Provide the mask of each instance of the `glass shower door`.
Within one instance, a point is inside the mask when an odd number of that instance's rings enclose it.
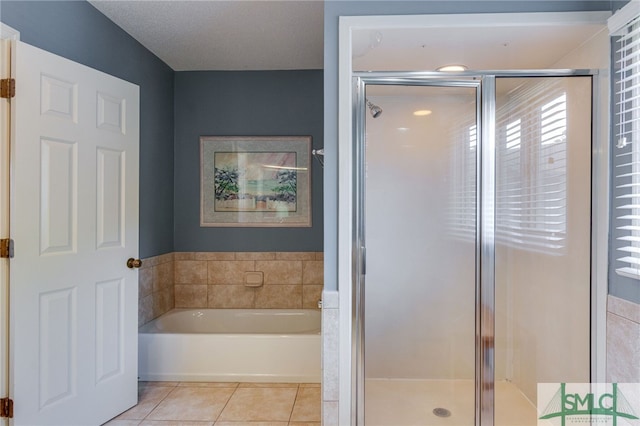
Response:
[[[361,149],[364,162],[363,206],[366,213],[362,235],[366,246],[366,274],[362,279],[364,322],[364,416],[366,425],[434,425],[441,424],[474,425],[475,410],[476,262],[476,194],[479,130],[478,121],[478,83],[469,81],[453,85],[442,82],[431,82],[427,85],[367,85],[365,95],[369,105],[366,116],[364,145]]]
[[[473,81],[447,81],[435,79],[371,79],[358,94],[363,106],[358,153],[357,240],[367,264],[355,280],[357,367],[356,395],[358,425],[456,425],[535,426],[539,417],[558,406],[558,400],[538,401],[538,383],[589,383],[591,378],[591,136],[592,78],[587,75],[555,76],[549,71],[535,77],[512,71],[503,77],[485,76]],[[480,83],[484,94],[480,105]]]
[[[536,426],[547,404],[537,400],[537,383],[570,383],[588,383],[590,379],[591,215],[591,76],[564,77],[496,78],[496,179],[495,282],[495,425],[500,426]]]

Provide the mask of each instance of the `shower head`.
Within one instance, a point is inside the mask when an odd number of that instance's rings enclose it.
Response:
[[[373,118],[377,118],[378,117],[382,114],[383,110],[378,106],[372,103],[367,99],[366,100],[366,104],[369,109],[371,114]]]

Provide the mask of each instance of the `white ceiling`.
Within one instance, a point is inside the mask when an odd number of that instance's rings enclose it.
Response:
[[[249,1],[245,0],[155,1],[89,0],[90,3],[176,71],[195,70],[246,70],[323,69],[323,38],[324,2],[315,0],[276,1],[272,0]]]

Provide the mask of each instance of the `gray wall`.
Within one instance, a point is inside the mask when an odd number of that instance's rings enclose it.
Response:
[[[176,128],[176,170],[185,171],[175,176],[175,244],[174,244],[173,71],[85,1],[0,1],[0,20],[20,31],[23,41],[140,85],[141,88],[141,196],[140,196],[140,255],[144,257],[175,251],[207,249],[214,250],[224,246],[224,250],[321,250],[322,216],[327,230],[324,240],[326,289],[337,289],[337,117],[338,117],[338,17],[342,15],[383,15],[383,14],[490,13],[490,12],[575,11],[575,10],[615,10],[626,1],[325,1],[324,138],[321,124],[319,130],[296,127],[284,127],[279,115],[271,107],[261,113],[270,117],[278,115],[273,123],[264,119],[262,129],[243,112],[236,115],[226,113],[240,110],[239,104],[252,105],[257,101],[261,106],[269,101],[262,96],[236,95],[231,92],[232,87],[220,86],[219,96],[229,96],[233,103],[210,105],[212,114],[221,110],[220,116],[226,118],[215,123],[212,121],[198,129],[202,134],[281,134],[285,128],[289,134],[313,134],[315,148],[325,146],[324,184],[327,195],[324,197],[324,214],[318,211],[321,202],[314,198],[314,228],[304,230],[261,229],[256,234],[247,229],[197,230],[198,217],[193,208],[179,205],[187,199],[198,200],[199,183],[194,174],[197,174],[197,142]],[[317,176],[318,167],[313,178],[315,196],[325,191],[317,190],[321,178]],[[182,104],[176,95],[175,110],[179,113]],[[187,77],[176,73],[176,86]],[[304,104],[304,108],[318,108],[318,102]],[[614,283],[610,293],[618,295]],[[278,240],[277,247],[271,241]]]
[[[312,228],[224,228],[200,227],[200,163],[199,136],[266,136],[311,135],[314,149],[323,148],[323,74],[321,70],[299,70],[295,71],[231,71],[175,72],[175,184],[174,207],[175,231],[175,251],[323,251],[323,196],[322,169],[316,160],[312,158]]]
[[[397,15],[427,14],[486,13],[545,12],[611,10],[613,4],[609,1],[450,1],[340,1],[325,0],[324,35],[325,40],[324,49],[324,117],[325,149],[326,155],[324,181],[325,190],[324,225],[326,230],[324,246],[325,252],[325,289],[334,291],[337,287],[337,234],[338,184],[337,179],[338,107],[338,16]]]
[[[139,85],[140,89],[140,256],[145,257],[171,252],[173,247],[173,70],[85,1],[0,1],[0,21],[20,31],[21,41]]]
[[[323,246],[322,169],[313,161],[312,191],[313,228],[199,228],[199,162],[198,139],[200,135],[312,135],[315,148],[323,147],[322,71],[236,72],[208,72],[176,73],[160,60],[88,3],[83,1],[1,1],[0,5],[0,20],[20,31],[22,41],[139,85],[141,98],[140,163],[140,257],[146,257],[174,251],[216,250],[221,251],[321,251]],[[174,76],[177,94],[174,101]],[[174,109],[176,124],[174,133]]]

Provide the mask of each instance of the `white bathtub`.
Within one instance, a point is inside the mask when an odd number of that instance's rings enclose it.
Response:
[[[145,381],[201,381],[262,382],[320,382],[321,372],[321,361],[320,310],[261,309],[175,309],[139,328],[139,378]]]

